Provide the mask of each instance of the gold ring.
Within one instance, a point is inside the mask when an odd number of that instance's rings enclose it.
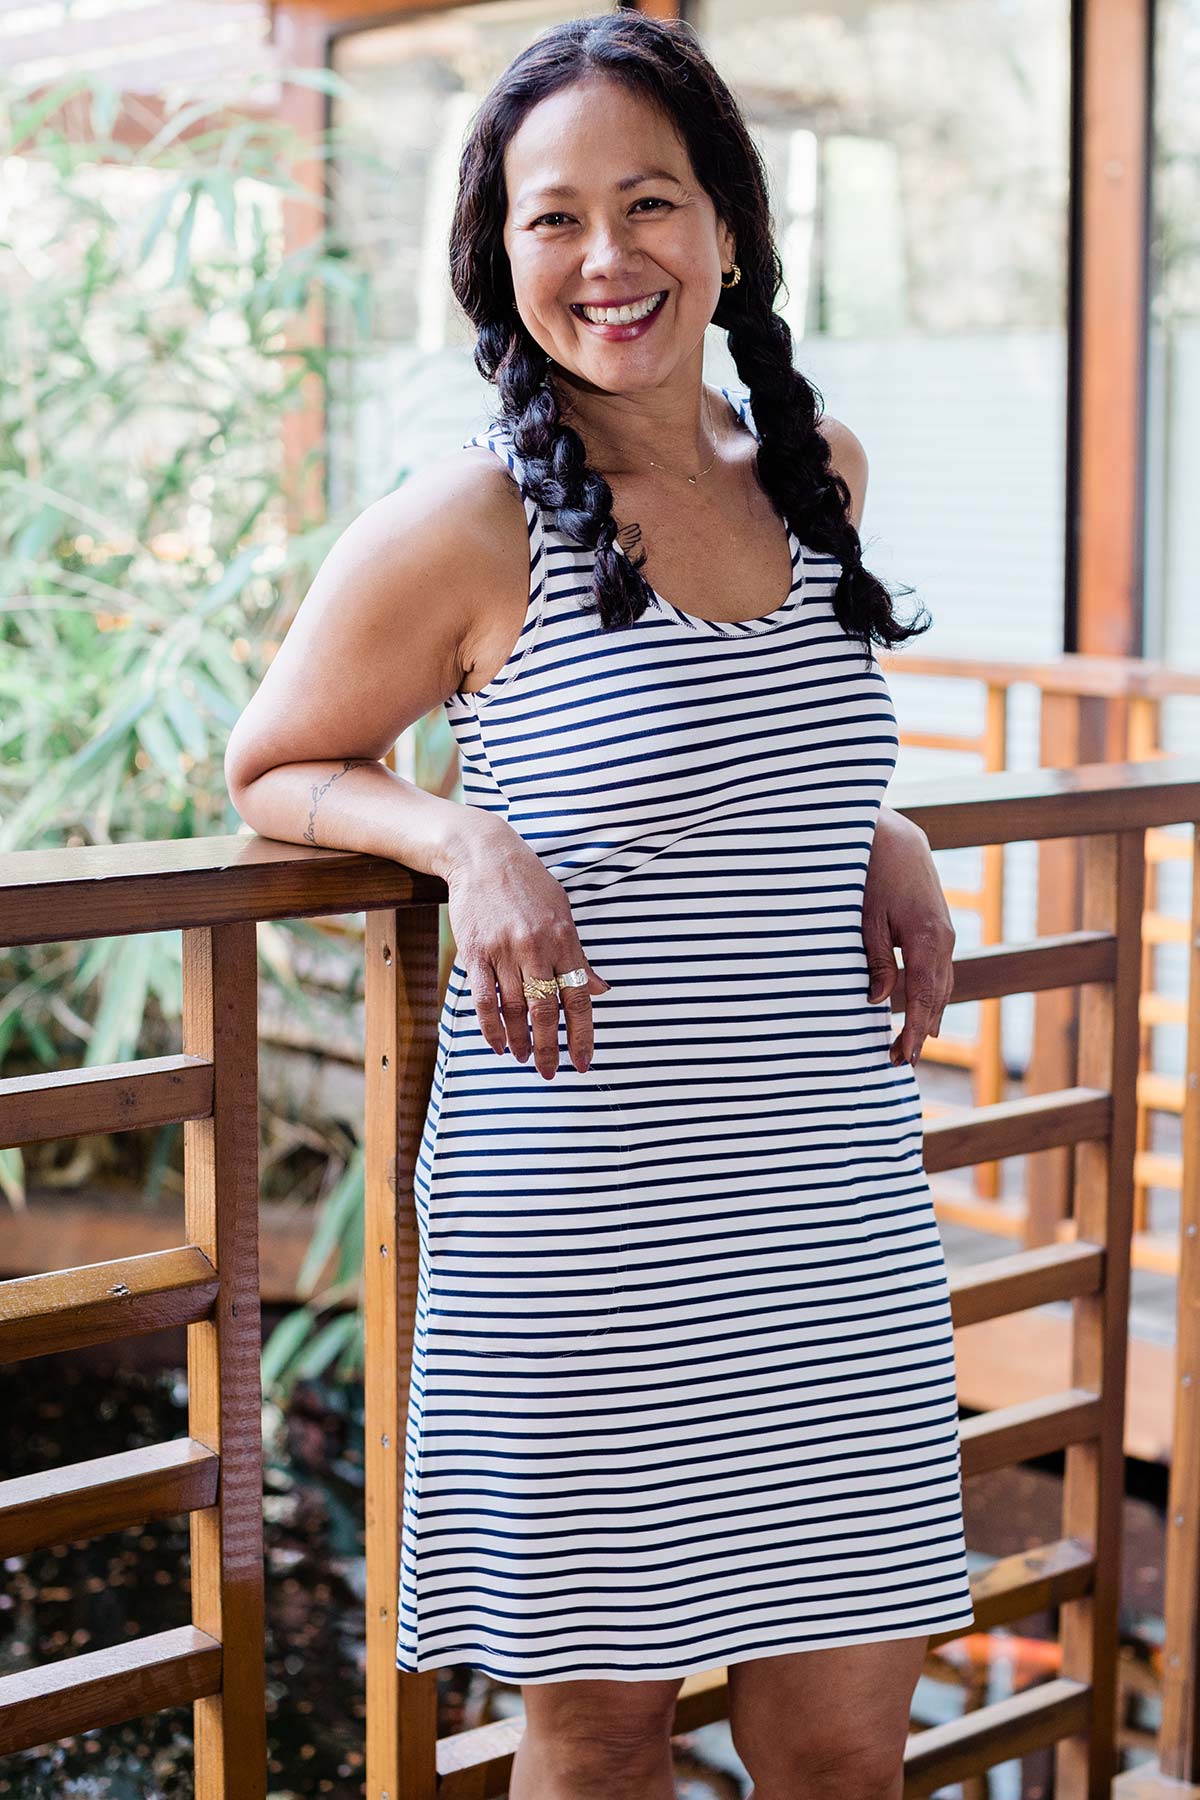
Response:
[[[528,978],[523,980],[523,990],[526,998],[531,999],[545,997],[557,997],[558,991],[558,984],[555,978]]]

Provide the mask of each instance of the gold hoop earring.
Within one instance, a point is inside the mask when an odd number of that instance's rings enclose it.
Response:
[[[723,271],[721,275],[721,285],[725,290],[737,285],[741,278],[740,266],[734,261],[729,271]],[[732,277],[729,281],[725,278],[727,273]]]

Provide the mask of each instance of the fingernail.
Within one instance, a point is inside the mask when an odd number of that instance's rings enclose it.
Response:
[[[913,1053],[911,1060],[912,1065],[915,1066],[919,1060],[920,1054],[920,1050],[918,1047]]]

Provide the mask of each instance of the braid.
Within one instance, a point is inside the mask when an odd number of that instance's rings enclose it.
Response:
[[[831,603],[839,624],[869,652],[872,640],[890,647],[925,631],[933,621],[924,607],[907,625],[894,616],[889,589],[863,566],[862,540],[848,513],[851,496],[846,481],[831,468],[831,444],[819,429],[819,391],[794,367],[791,334],[786,322],[752,283],[742,305],[728,324],[728,345],[740,378],[748,390],[760,441],[756,464],[762,485],[802,542],[835,557],[842,567]]]
[[[618,527],[613,512],[613,494],[607,481],[586,463],[586,447],[578,432],[563,420],[549,374],[550,360],[515,317],[505,336],[503,327],[488,324],[480,331],[476,349],[476,365],[496,383],[500,400],[499,422],[505,424],[524,469],[522,492],[553,518],[555,528],[571,540],[594,550],[590,603],[580,610],[599,613],[602,629],[629,627],[650,603],[651,590],[639,572],[646,559],[644,550],[633,556],[617,551]],[[636,524],[625,534],[635,543],[641,536]]]

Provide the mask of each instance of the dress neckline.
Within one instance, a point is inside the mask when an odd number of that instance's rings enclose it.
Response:
[[[792,612],[802,596],[807,583],[806,552],[788,523],[784,522],[792,564],[792,582],[786,597],[769,612],[743,620],[715,620],[689,612],[670,601],[648,583],[653,600],[662,611],[694,629],[707,630],[717,635],[731,637],[750,636],[773,628]],[[718,388],[740,424],[748,423],[746,415],[723,385]],[[754,436],[758,436],[751,414],[749,424]],[[614,547],[623,555],[628,554],[617,541]],[[749,395],[745,406],[749,413]]]

